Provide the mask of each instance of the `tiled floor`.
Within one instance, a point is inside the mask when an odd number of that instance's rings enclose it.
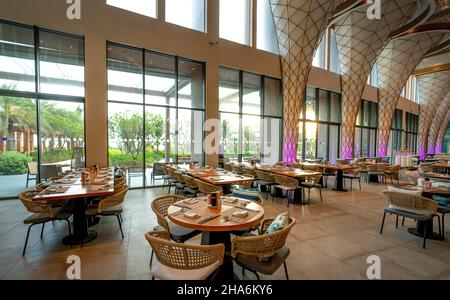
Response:
[[[395,230],[395,217],[388,217],[383,236],[378,233],[385,203],[381,191],[386,187],[382,184],[363,184],[363,190],[344,193],[336,192],[330,189],[324,189],[324,204],[320,203],[317,192],[312,193],[312,202],[310,206],[291,205],[288,212],[299,221],[293,229],[287,243],[291,250],[288,260],[288,266],[291,279],[365,279],[368,266],[366,262],[368,255],[378,255],[381,259],[381,279],[450,279],[450,220],[446,220],[447,237],[445,241],[429,241],[426,250],[422,249],[422,240],[408,233],[406,229],[414,226],[414,221],[406,221],[405,226]],[[149,267],[150,249],[144,237],[144,233],[152,229],[155,224],[155,219],[150,207],[151,199],[163,192],[159,189],[131,190],[126,198],[124,220],[124,231],[125,237],[122,241],[115,218],[105,218],[95,228],[98,232],[98,238],[93,242],[82,247],[77,246],[72,249],[60,243],[67,229],[64,223],[47,224],[43,240],[39,238],[39,227],[34,228],[31,233],[27,255],[22,258],[21,253],[27,228],[21,221],[28,215],[20,201],[0,201],[0,279],[66,279],[66,258],[73,253],[81,258],[82,279],[150,279]],[[280,212],[287,209],[285,201],[279,200],[264,202],[267,217],[274,217]],[[284,279],[284,273],[281,268],[272,276],[262,278],[273,279]],[[251,274],[247,272],[248,279],[252,279]],[[236,267],[236,275],[241,273]],[[198,244],[198,239],[191,242]]]

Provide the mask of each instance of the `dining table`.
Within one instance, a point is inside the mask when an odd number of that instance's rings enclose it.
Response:
[[[217,277],[220,280],[231,280],[235,279],[231,254],[231,233],[234,231],[253,228],[262,222],[265,212],[263,207],[256,202],[223,196],[220,200],[218,207],[213,208],[208,204],[207,197],[200,197],[181,200],[175,203],[168,208],[168,217],[170,221],[177,225],[202,232],[201,244],[206,245],[210,245],[222,243],[225,247],[225,255],[224,262],[219,271]]]
[[[40,193],[33,197],[33,201],[49,201],[56,202],[61,201],[62,204],[67,200],[73,201],[73,232],[72,236],[65,236],[62,243],[69,245],[84,244],[96,239],[97,235],[96,231],[92,230],[88,230],[87,222],[85,213],[88,206],[89,199],[95,197],[105,197],[114,194],[114,168],[102,168],[97,171],[94,169],[85,169],[72,171],[63,177],[54,181]],[[81,178],[82,172],[88,174],[89,181],[84,183]]]

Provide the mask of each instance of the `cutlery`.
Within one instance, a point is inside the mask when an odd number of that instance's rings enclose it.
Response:
[[[213,216],[209,216],[202,219],[197,222],[199,224],[203,224],[209,221],[217,218],[221,216],[220,215],[217,215]]]
[[[248,211],[253,212],[259,212],[259,210],[247,208],[247,207],[236,206],[234,207],[239,209]]]

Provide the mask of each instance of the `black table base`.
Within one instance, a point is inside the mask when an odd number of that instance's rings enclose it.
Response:
[[[344,185],[343,170],[338,169],[336,173],[335,188],[333,190],[337,191],[346,192],[348,191],[345,188],[344,190]]]
[[[272,186],[272,188],[270,192],[271,196],[279,198],[287,198],[289,202],[290,203],[303,205],[303,198],[302,191],[299,187],[295,190],[290,192],[286,192],[281,189],[277,188],[276,186]]]
[[[425,228],[425,223],[429,223],[427,225],[427,229],[426,238],[428,239],[437,240],[441,240],[441,238],[439,234],[434,232],[433,227],[433,221],[431,220],[429,221],[417,221],[416,224],[416,228],[408,228],[408,232],[416,236],[423,237]]]
[[[68,236],[63,239],[63,243],[67,245],[77,245],[87,243],[97,238],[97,233],[92,230],[88,230],[87,219],[86,220],[87,199],[85,198],[73,199],[73,233],[71,237]]]
[[[369,175],[368,178],[368,182],[371,183],[379,183],[379,175]]]
[[[233,260],[231,256],[231,239],[230,232],[202,232],[201,245],[211,245],[223,243],[225,246],[225,254],[223,263],[214,279],[228,281],[236,279],[234,272],[233,264]]]

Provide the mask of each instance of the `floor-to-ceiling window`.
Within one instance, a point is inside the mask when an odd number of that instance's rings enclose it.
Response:
[[[405,145],[407,150],[415,154],[417,154],[417,141],[418,137],[419,121],[419,116],[412,113],[406,112],[406,122],[405,141]]]
[[[328,161],[335,162],[339,155],[339,143],[341,116],[341,112],[340,95],[336,93],[316,88],[308,87],[304,104],[300,117],[299,130],[298,151],[297,155],[299,159],[304,159]]]
[[[0,21],[0,186],[0,198],[15,196],[27,186],[27,177],[29,178],[28,187],[34,187],[36,180],[46,180],[65,168],[84,166],[84,39],[81,37],[14,23]]]
[[[165,20],[171,23],[188,28],[203,32],[205,31],[205,10],[206,12],[205,0],[165,0]]]
[[[280,156],[282,112],[281,89],[281,84],[280,80],[242,71],[221,67],[220,71],[219,92],[220,130],[220,149],[219,154],[220,158],[231,161],[248,162],[253,159],[258,160],[268,164],[277,162]]]
[[[158,185],[162,184],[160,165],[166,163],[180,163],[193,161],[203,165],[203,137],[204,105],[204,63],[109,42],[108,47],[108,115],[109,147],[109,164],[126,168],[130,186],[135,188],[146,186]]]
[[[378,116],[378,104],[370,101],[362,100],[360,104],[360,107],[356,123],[354,145],[354,157],[375,157],[377,153],[376,152],[377,138]]]
[[[391,161],[394,161],[395,154],[403,149],[402,139],[403,131],[402,133],[403,125],[403,111],[398,109],[396,109],[394,115],[391,126],[390,133],[388,148],[387,154],[391,157]]]
[[[238,43],[246,45],[250,45],[251,41],[251,0],[219,0],[219,37],[225,39]]]

